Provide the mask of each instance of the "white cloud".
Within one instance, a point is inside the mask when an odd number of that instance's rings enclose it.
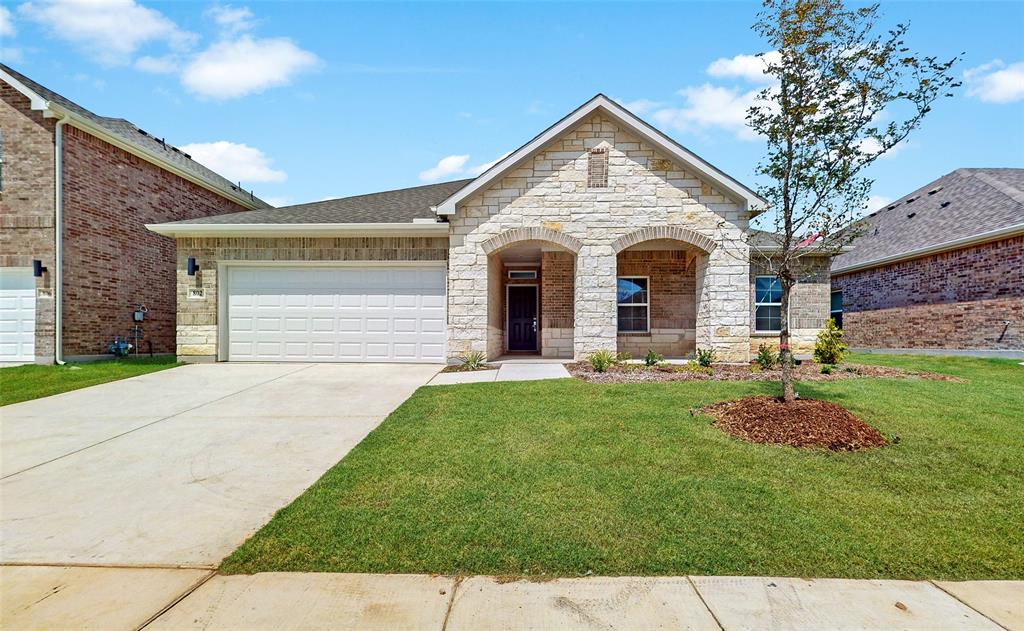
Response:
[[[313,53],[303,50],[286,38],[256,39],[246,34],[237,39],[216,42],[197,56],[184,68],[181,79],[186,88],[198,95],[218,99],[229,99],[260,92],[269,88],[288,84],[294,75],[315,68],[320,60]]]
[[[740,78],[749,82],[769,84],[776,82],[774,77],[765,73],[768,63],[778,63],[782,56],[776,51],[770,51],[761,56],[755,55],[737,55],[731,58],[720,58],[712,62],[706,69],[708,75],[720,78]]]
[[[235,7],[228,5],[217,5],[207,10],[206,14],[214,20],[221,28],[230,33],[237,33],[251,29],[255,25],[254,14],[246,7]]]
[[[286,197],[280,196],[270,196],[266,197],[262,197],[262,199],[272,206],[277,207],[281,207],[291,205],[290,199]]]
[[[712,85],[706,83],[700,86],[684,88],[677,93],[687,101],[682,108],[665,108],[655,111],[652,116],[658,124],[683,132],[690,132],[716,128],[732,132],[739,138],[745,140],[753,140],[758,137],[745,123],[748,108],[756,102],[760,90],[756,89],[748,91]]]
[[[881,149],[881,144],[873,138],[865,138],[859,142],[859,147],[862,153],[871,154],[877,153]],[[901,152],[908,146],[908,142],[904,141],[896,144],[885,153],[878,157],[879,160],[889,159],[894,157]]]
[[[143,56],[137,59],[134,64],[135,68],[141,71],[156,74],[168,74],[176,72],[179,66],[179,60],[174,56],[169,55],[164,57]]]
[[[163,42],[177,49],[186,48],[194,42],[195,36],[179,29],[176,24],[158,11],[142,6],[131,0],[34,0],[20,5],[19,11],[24,17],[45,26],[53,36],[76,45],[87,54],[108,65],[129,63],[131,56],[141,47],[152,42]]]
[[[433,167],[421,172],[419,175],[420,180],[428,182],[435,181],[453,175],[464,172],[464,167],[470,156],[466,155],[452,155],[444,157]]]
[[[968,70],[964,72],[964,78],[968,86],[967,95],[989,103],[1004,104],[1024,100],[1024,61],[1006,65],[1001,59],[996,59],[988,63]]]
[[[512,152],[506,152],[494,160],[474,166],[467,166],[470,154],[445,156],[434,166],[420,173],[419,177],[422,181],[431,182],[457,175],[465,175],[473,177],[477,177],[508,156]]]
[[[13,17],[10,11],[6,7],[0,6],[0,36],[8,37],[12,37],[17,33],[13,23]]]
[[[466,173],[475,177],[486,171],[512,153],[511,151],[510,151],[503,154],[499,157],[489,162],[474,166],[466,169]]]
[[[265,182],[281,182],[287,179],[287,173],[272,168],[270,159],[260,150],[243,144],[226,141],[215,141],[217,142],[188,144],[180,147],[182,151],[191,155],[195,160],[230,180],[252,183]]]
[[[0,47],[0,61],[7,63],[20,63],[23,59],[22,49],[15,47]]]
[[[872,213],[890,204],[893,200],[893,198],[880,195],[871,195],[868,199],[865,206],[866,213]]]

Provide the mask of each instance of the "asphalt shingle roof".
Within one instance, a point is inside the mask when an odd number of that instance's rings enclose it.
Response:
[[[238,190],[240,194],[249,196],[256,205],[270,207],[266,202],[242,190],[234,183],[199,163],[183,152],[147,133],[143,133],[138,127],[126,119],[100,116],[65,97],[41,85],[6,65],[0,63],[1,68],[44,99],[54,103],[92,122],[128,144],[154,153],[181,170],[186,172],[215,186],[228,190]]]
[[[376,223],[411,223],[415,219],[437,219],[430,207],[435,206],[472,180],[465,179],[448,182],[276,208],[248,211],[175,222],[169,225],[180,225],[229,224],[233,225],[256,224],[309,224]]]
[[[832,266],[833,271],[869,264],[875,261],[1017,225],[1024,224],[1024,169],[1002,168],[963,168],[952,172],[922,187],[865,218],[864,232],[852,244],[853,250],[834,258]]]

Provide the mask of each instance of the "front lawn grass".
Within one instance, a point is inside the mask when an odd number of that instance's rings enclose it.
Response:
[[[26,365],[0,368],[0,406],[39,398],[174,367],[180,365],[173,356],[159,356],[77,363],[68,363],[64,365]]]
[[[868,378],[798,385],[802,396],[827,399],[844,405],[893,441],[889,447],[856,453],[837,453],[744,443],[713,428],[710,417],[688,413],[695,406],[745,395],[780,392],[776,383],[688,382],[601,386],[573,380],[481,384],[422,388],[338,464],[226,560],[222,572],[305,571],[573,576],[582,575],[764,575],[923,579],[1021,579],[1024,573],[1024,368],[1013,361],[873,356],[854,359],[958,375],[969,383]]]

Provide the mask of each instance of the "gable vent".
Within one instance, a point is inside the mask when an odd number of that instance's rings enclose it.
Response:
[[[594,148],[589,151],[588,160],[587,188],[606,188],[608,185],[608,150],[604,148]]]

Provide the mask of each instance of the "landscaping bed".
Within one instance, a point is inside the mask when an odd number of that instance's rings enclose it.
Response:
[[[685,364],[661,364],[654,366],[624,363],[613,364],[606,372],[598,372],[587,362],[577,362],[565,366],[574,377],[594,383],[632,383],[678,381],[781,381],[781,372],[779,368],[764,370],[754,365],[732,364],[715,364],[710,367],[702,367],[693,362]],[[804,360],[800,365],[793,366],[793,379],[801,381],[833,381],[865,377],[908,378],[942,381],[962,382],[960,378],[938,373],[906,369],[891,366],[845,363],[830,368],[828,373],[822,373],[823,365]]]
[[[827,401],[808,399],[800,399],[787,404],[778,398],[763,395],[716,403],[699,410],[716,418],[714,425],[721,430],[733,436],[753,443],[781,444],[804,448],[824,448],[834,451],[853,451],[886,445],[887,441],[877,429],[865,423],[843,407]]]
[[[445,373],[472,372],[484,370],[496,370],[500,367],[494,365],[486,364],[482,366],[469,366],[465,364],[458,364],[454,365],[448,365],[439,372]]]

